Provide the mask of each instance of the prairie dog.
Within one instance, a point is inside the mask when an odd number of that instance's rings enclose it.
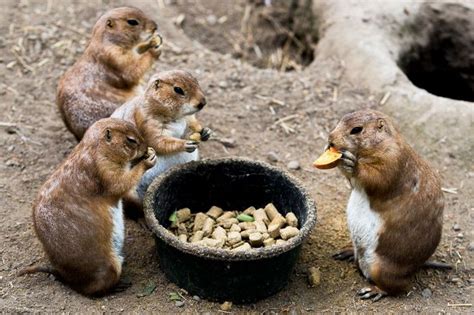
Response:
[[[58,86],[56,102],[62,117],[68,129],[80,140],[89,126],[99,119],[109,117],[115,109],[139,93],[138,86],[145,73],[150,69],[154,62],[160,55],[161,38],[157,31],[157,24],[138,9],[129,7],[120,7],[109,11],[99,18],[92,31],[92,37],[84,53],[76,62],[61,78]]]
[[[20,274],[39,272],[47,272],[55,274],[63,281],[79,292],[88,295],[103,294],[117,284],[121,275],[123,258],[122,251],[124,239],[124,225],[121,198],[135,185],[146,170],[154,165],[156,159],[153,149],[147,148],[143,139],[132,124],[118,119],[107,118],[98,121],[89,128],[84,137],[62,164],[54,172],[41,188],[33,206],[33,218],[35,231],[53,267],[44,267],[36,266],[24,269]]]
[[[206,104],[205,96],[198,82],[190,73],[180,70],[173,70],[155,74],[149,81],[144,94],[136,97],[123,105],[114,112],[112,116],[130,121],[135,125],[143,137],[146,143],[156,151],[157,157],[157,164],[144,174],[137,188],[137,196],[141,201],[147,188],[154,178],[173,166],[198,159],[198,142],[185,139],[188,130],[201,134],[201,141],[207,141],[212,131],[208,128],[203,128],[194,115],[202,109]]]
[[[407,288],[411,277],[428,259],[434,252],[440,241],[441,236],[444,204],[444,197],[441,189],[439,176],[431,168],[410,146],[403,138],[388,116],[380,112],[372,110],[362,110],[345,115],[330,134],[327,145],[343,154],[338,167],[351,183],[353,189],[347,207],[347,218],[353,246],[335,255],[336,260],[353,257],[364,276],[375,284],[374,287],[362,289],[359,293],[362,298],[372,298],[377,300],[388,294],[397,294]]]

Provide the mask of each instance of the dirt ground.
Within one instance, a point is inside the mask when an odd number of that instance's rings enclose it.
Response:
[[[276,313],[351,312],[377,312],[472,313],[472,289],[474,282],[472,268],[474,244],[472,239],[473,221],[474,170],[471,157],[460,156],[441,142],[415,146],[440,172],[446,192],[445,220],[442,241],[435,255],[435,259],[452,263],[456,267],[450,272],[423,270],[418,272],[408,293],[400,296],[387,298],[376,303],[358,300],[355,291],[367,284],[350,263],[332,261],[331,254],[349,242],[345,218],[345,206],[350,191],[348,185],[337,170],[319,171],[312,169],[311,161],[322,152],[328,133],[343,114],[358,108],[369,107],[377,108],[383,94],[373,94],[340,81],[345,65],[338,60],[330,60],[307,71],[279,72],[275,70],[256,68],[232,57],[229,44],[222,39],[240,27],[239,22],[244,9],[241,1],[188,1],[170,5],[170,1],[129,1],[147,12],[158,21],[166,43],[162,57],[153,70],[184,68],[195,73],[207,94],[208,104],[199,117],[216,132],[216,139],[201,145],[201,157],[243,156],[266,161],[271,151],[279,158],[274,164],[285,169],[289,161],[297,160],[302,169],[290,171],[302,181],[316,202],[318,214],[317,226],[305,244],[290,283],[281,293],[254,304],[231,307],[236,312]],[[26,265],[47,262],[34,233],[31,218],[31,204],[39,188],[60,161],[66,157],[77,142],[63,124],[54,104],[56,85],[59,77],[83,51],[90,31],[98,16],[108,9],[128,2],[121,1],[76,1],[70,5],[60,1],[24,1],[4,0],[0,2],[1,11],[0,28],[0,254],[0,312],[66,312],[70,313],[150,311],[164,313],[193,312],[219,312],[219,304],[193,298],[168,281],[160,270],[153,239],[150,234],[133,221],[126,221],[126,229],[124,277],[129,278],[133,285],[123,292],[92,299],[80,295],[54,279],[43,274],[17,277],[16,272]],[[321,284],[313,289],[307,283],[307,269],[314,266],[321,270]],[[224,47],[209,50],[198,41],[202,34],[211,34]],[[180,309],[168,296],[174,292],[182,293],[184,304]],[[186,17],[181,28],[172,23],[181,13]],[[209,15],[229,17],[215,23]],[[152,293],[145,291],[156,285]]]

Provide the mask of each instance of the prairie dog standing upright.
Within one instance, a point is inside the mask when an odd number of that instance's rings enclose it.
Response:
[[[92,32],[92,37],[84,53],[76,62],[61,78],[57,90],[57,104],[63,119],[68,129],[80,140],[89,126],[99,119],[109,117],[115,109],[136,95],[139,84],[144,75],[151,67],[160,54],[161,37],[157,33],[157,24],[138,9],[129,7],[121,7],[107,11],[96,23]]]
[[[36,233],[53,267],[33,267],[25,268],[20,274],[39,272],[53,273],[76,290],[87,295],[104,294],[118,282],[121,274],[123,257],[122,250],[124,239],[124,225],[121,198],[139,181],[145,170],[153,166],[156,160],[153,149],[148,148],[133,124],[117,119],[107,118],[98,121],[89,128],[82,140],[65,160],[43,185],[33,206],[33,220]]]
[[[202,109],[206,104],[205,96],[198,82],[190,73],[180,70],[174,70],[155,74],[149,81],[144,94],[136,97],[117,109],[111,116],[130,121],[135,125],[148,145],[155,149],[157,156],[157,162],[155,166],[144,174],[137,188],[137,196],[141,202],[146,190],[154,178],[173,166],[198,159],[198,142],[193,140],[185,139],[188,130],[200,134],[201,141],[207,141],[212,131],[208,128],[203,128],[194,115]]]
[[[329,151],[338,152],[342,156],[338,163],[341,171],[349,180],[352,186],[352,191],[347,207],[347,218],[353,246],[335,255],[335,259],[353,258],[366,278],[375,283],[375,287],[362,289],[359,293],[363,299],[373,297],[377,300],[388,294],[397,294],[407,288],[411,277],[428,259],[434,252],[440,241],[442,229],[444,198],[440,184],[439,176],[431,168],[410,146],[403,138],[388,116],[380,112],[372,110],[362,110],[345,115],[330,134],[328,140]]]

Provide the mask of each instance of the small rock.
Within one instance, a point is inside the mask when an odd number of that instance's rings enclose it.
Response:
[[[450,282],[454,283],[458,283],[461,282],[461,279],[456,277],[454,277],[450,279]]]
[[[474,242],[470,242],[467,248],[468,248],[469,251],[474,251]]]
[[[309,283],[312,287],[319,286],[321,279],[321,274],[319,268],[314,267],[310,267],[308,271],[308,279]]]
[[[232,308],[232,302],[227,301],[225,302],[224,303],[220,305],[220,309],[223,311],[230,311]]]
[[[468,279],[469,284],[472,285],[474,284],[474,278],[469,278],[471,279]]]
[[[219,142],[227,148],[232,148],[236,147],[236,140],[232,138],[223,138],[219,139]]]
[[[464,237],[463,233],[459,233],[456,237],[460,239],[463,239]]]
[[[454,224],[452,228],[453,228],[453,230],[457,232],[461,230],[461,226],[460,228],[459,224]]]
[[[185,303],[182,301],[175,301],[175,306],[178,307],[183,307]]]
[[[279,157],[278,156],[274,151],[271,151],[267,153],[267,159],[271,162],[277,162],[279,161]]]
[[[298,170],[300,169],[300,165],[298,161],[294,160],[292,161],[291,161],[287,164],[287,168],[291,170]]]
[[[219,87],[223,89],[226,89],[228,87],[228,83],[225,81],[220,81],[218,84]]]
[[[430,298],[432,296],[432,292],[429,288],[425,288],[421,293],[421,295],[425,298]]]
[[[214,15],[208,15],[206,18],[207,23],[212,26],[216,24],[217,22],[217,17]]]
[[[199,296],[195,295],[194,294],[193,299],[196,301],[201,301],[201,298]]]

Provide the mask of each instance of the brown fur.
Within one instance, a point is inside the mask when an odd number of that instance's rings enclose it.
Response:
[[[100,120],[90,127],[81,141],[41,188],[33,207],[33,217],[35,230],[53,267],[52,269],[40,267],[27,268],[23,273],[42,271],[55,273],[64,281],[80,292],[88,295],[104,293],[118,282],[121,272],[121,260],[113,249],[112,238],[113,226],[111,208],[116,207],[121,199],[140,178],[145,171],[154,164],[155,158],[151,151],[147,153],[147,147],[135,127],[127,122],[116,119],[108,118]]]
[[[171,125],[183,120],[186,128],[202,134],[204,130],[194,114],[205,106],[206,100],[197,80],[190,73],[179,70],[174,70],[155,74],[150,80],[143,95],[138,96],[123,105],[113,113],[112,117],[120,118],[128,121],[135,125],[147,144],[155,150],[158,155],[165,155],[169,156],[181,152],[192,152],[197,148],[197,144],[173,134]],[[137,194],[136,189],[132,189],[125,199],[125,211],[129,217],[140,217],[142,213],[141,201]],[[183,90],[184,96],[175,91],[176,86]]]
[[[169,125],[181,119],[185,119],[188,128],[195,132],[201,132],[203,128],[193,114],[197,112],[205,106],[206,102],[204,94],[195,78],[187,72],[178,70],[157,73],[151,78],[143,95],[138,96],[115,111],[113,117],[121,118],[132,122],[138,129],[148,145],[155,149],[156,153],[160,155],[167,155],[185,151],[187,140],[169,136],[167,132]],[[180,95],[174,91],[174,87],[179,87],[185,92],[184,96]],[[183,112],[186,106],[188,107],[187,111]]]
[[[84,53],[70,69],[60,79],[57,92],[57,103],[62,117],[69,130],[80,140],[89,126],[99,119],[109,117],[116,108],[133,97],[137,94],[137,87],[145,73],[151,68],[155,59],[159,57],[160,51],[151,44],[158,44],[159,38],[156,33],[157,25],[139,9],[128,7],[122,7],[108,11],[98,20],[93,29],[91,39]],[[140,47],[147,44],[151,46],[142,53],[138,53]],[[127,21],[131,19],[138,21],[138,25],[129,25]]]
[[[363,187],[369,198],[371,208],[379,214],[384,224],[378,234],[378,245],[375,250],[376,260],[370,268],[370,277],[379,288],[390,294],[397,294],[406,288],[412,275],[434,252],[441,239],[444,199],[441,189],[439,177],[430,167],[405,141],[389,117],[379,111],[364,110],[345,115],[328,137],[330,145],[343,152],[349,150],[356,158],[356,163],[352,173],[345,168],[340,168],[349,180],[354,179]],[[349,134],[354,127],[363,127],[362,132],[353,135]]]

